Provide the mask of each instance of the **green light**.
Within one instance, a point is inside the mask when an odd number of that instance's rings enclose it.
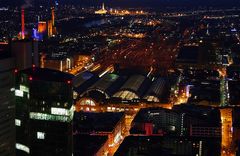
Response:
[[[110,80],[111,81],[115,81],[119,76],[115,74],[109,74]]]

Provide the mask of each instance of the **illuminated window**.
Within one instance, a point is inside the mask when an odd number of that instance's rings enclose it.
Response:
[[[40,120],[55,121],[66,122],[70,122],[72,120],[73,116],[73,114],[72,116],[73,112],[70,116],[54,115],[47,114],[35,112],[30,112],[29,116],[30,116],[31,119]]]
[[[70,113],[68,109],[61,108],[57,108],[53,107],[51,109],[51,114],[60,115],[66,115],[66,116],[70,115]]]
[[[86,100],[82,100],[80,103],[80,105],[85,105],[92,106],[96,106],[95,102],[94,101],[89,99],[84,99]]]
[[[16,143],[16,149],[23,151],[29,154],[30,152],[30,151],[29,147],[26,146],[22,144],[18,143]]]
[[[21,120],[17,119],[15,119],[15,125],[17,126],[21,126]]]
[[[73,94],[73,99],[77,99],[78,95],[78,93],[74,91]]]
[[[19,90],[15,90],[15,96],[21,97],[25,96],[24,95],[23,91]]]
[[[23,85],[20,85],[20,89],[21,91],[29,93],[29,88]]]
[[[37,139],[43,140],[44,138],[45,140],[45,133],[43,132],[37,132]]]

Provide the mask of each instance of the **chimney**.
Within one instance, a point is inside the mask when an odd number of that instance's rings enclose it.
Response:
[[[24,9],[22,9],[21,12],[21,22],[22,26],[21,31],[21,38],[24,39],[25,39],[25,20],[24,13]]]
[[[53,6],[51,9],[52,21],[52,25],[55,26],[55,10]]]

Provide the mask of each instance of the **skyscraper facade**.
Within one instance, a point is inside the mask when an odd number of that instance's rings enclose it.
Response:
[[[14,60],[11,56],[9,52],[5,48],[9,45],[0,44],[0,155],[3,156],[14,156],[14,150],[15,150],[14,146],[15,142],[14,121],[14,69]]]
[[[26,69],[31,67],[34,66],[38,67],[39,65],[40,59],[39,61],[38,45],[38,41],[31,40],[26,39],[24,40],[20,40],[12,41],[11,44],[11,49],[12,55],[15,59],[15,64],[17,69],[20,70]]]
[[[21,71],[17,74],[15,96],[16,94],[16,154],[19,156],[29,155],[40,156],[52,156],[56,155],[61,156],[72,156],[72,129],[73,107],[73,102],[72,75],[49,69],[35,68],[31,68]]]

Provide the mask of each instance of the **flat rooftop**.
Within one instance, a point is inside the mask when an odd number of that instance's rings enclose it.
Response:
[[[198,144],[201,140],[202,142],[202,147],[204,150],[202,154],[205,155],[211,155],[220,156],[221,146],[221,139],[219,138],[201,138],[197,137],[193,138],[185,137],[171,137],[151,136],[129,136],[124,139],[124,140],[114,155],[115,156],[124,156],[128,155],[145,156],[190,156],[198,154],[199,150],[197,146],[194,146]]]
[[[106,142],[108,138],[107,136],[98,136],[90,135],[78,134],[73,136],[73,144],[74,150],[73,148],[74,156],[94,156],[98,151]]]
[[[2,59],[9,58],[11,55],[9,47],[9,44],[8,43],[0,42],[0,59]]]
[[[104,113],[93,113],[79,112],[75,112],[73,122],[74,122],[73,131],[76,133],[83,133],[88,134],[100,132],[112,132],[117,124],[121,119],[124,115],[125,114],[121,112],[119,113],[108,112]]]
[[[229,101],[231,105],[239,105],[240,103],[240,95],[239,97],[240,93],[240,82],[238,81],[228,81],[228,82],[230,97]]]
[[[73,81],[71,80],[75,77],[73,75],[59,71],[51,69],[46,68],[42,68],[35,67],[31,68],[30,68],[20,71],[21,74],[25,74],[30,76],[34,79],[46,80],[47,81],[64,82]]]
[[[220,114],[219,110],[213,107],[209,106],[203,106],[192,104],[182,104],[180,105],[175,105],[172,109],[158,108],[146,108],[140,109],[140,110],[135,117],[133,121],[133,122],[137,122],[144,123],[152,122],[152,118],[156,118],[156,116],[160,116],[162,112],[174,114],[178,116],[179,116],[183,113],[184,113],[189,116],[197,119],[201,119],[203,121],[212,125],[213,126],[219,126],[220,120]]]
[[[206,101],[209,102],[219,104],[220,102],[220,81],[216,80],[217,81],[202,80],[200,80],[193,83],[192,83],[193,85],[190,90],[191,97],[188,100],[189,103],[197,103]]]
[[[177,60],[178,63],[198,63],[199,51],[199,47],[197,46],[185,46],[181,48],[178,55]]]

